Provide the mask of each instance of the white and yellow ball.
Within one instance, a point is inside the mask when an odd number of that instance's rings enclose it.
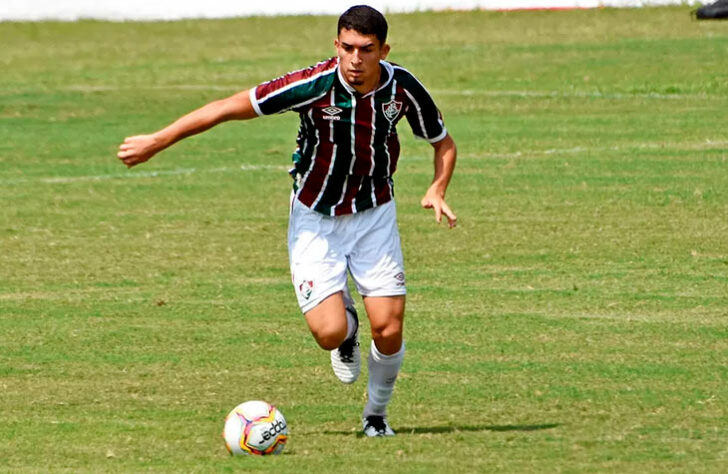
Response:
[[[225,420],[223,436],[227,450],[233,455],[258,455],[279,454],[284,448],[288,438],[287,423],[282,413],[275,407],[263,401],[247,401],[235,407],[228,415]]]

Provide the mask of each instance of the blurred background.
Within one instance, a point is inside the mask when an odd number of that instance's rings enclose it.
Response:
[[[192,0],[161,0],[154,2],[143,0],[5,0],[0,3],[0,20],[74,20],[82,18],[113,20],[170,20],[186,18],[219,18],[258,15],[339,14],[350,6],[365,3],[386,13],[456,9],[460,10],[475,9],[500,10],[519,9],[556,8],[630,7],[652,5],[677,5],[694,2],[678,0],[374,0],[366,2],[311,0],[304,2],[288,0],[257,2],[230,0],[210,0],[203,2]]]

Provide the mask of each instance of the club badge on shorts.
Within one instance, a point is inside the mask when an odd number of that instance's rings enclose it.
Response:
[[[400,113],[403,106],[402,102],[392,100],[389,102],[382,104],[382,109],[383,113],[388,121],[393,122],[397,118]]]
[[[301,297],[307,300],[309,299],[312,293],[314,285],[313,281],[309,280],[303,280],[298,286],[298,290]]]

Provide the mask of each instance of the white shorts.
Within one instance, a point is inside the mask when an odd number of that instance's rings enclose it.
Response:
[[[329,296],[347,287],[347,270],[351,275],[361,296],[393,296],[406,294],[404,267],[394,201],[354,214],[332,217],[315,212],[294,198],[290,214],[288,236],[289,258],[292,280],[301,310],[305,313],[316,306]]]

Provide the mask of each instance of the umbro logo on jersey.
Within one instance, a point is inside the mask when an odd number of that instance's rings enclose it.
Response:
[[[342,118],[338,115],[344,110],[334,106],[330,106],[322,109],[323,114],[327,114],[322,117],[325,120],[339,120]]]
[[[391,100],[390,102],[382,104],[383,113],[388,121],[393,122],[397,118],[401,111],[403,106],[402,102]]]

